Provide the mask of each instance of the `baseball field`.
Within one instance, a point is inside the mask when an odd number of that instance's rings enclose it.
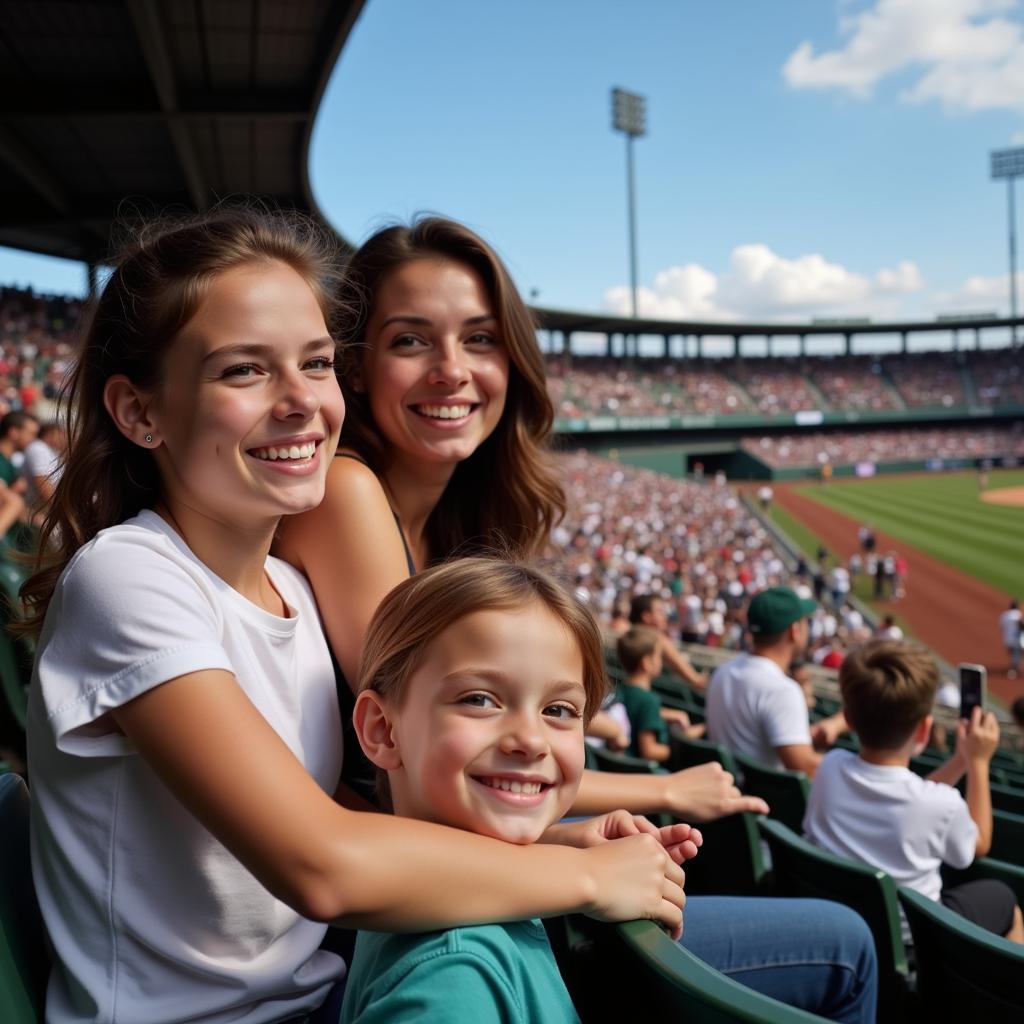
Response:
[[[975,473],[925,474],[834,481],[828,485],[796,484],[776,487],[775,519],[812,556],[819,542],[844,561],[858,548],[857,529],[866,523],[876,532],[878,552],[897,551],[910,563],[904,599],[878,603],[879,611],[892,612],[908,629],[951,662],[979,661],[987,665],[995,683],[1003,673],[1006,659],[997,628],[998,617],[1012,595],[1024,600],[1024,470],[990,471],[984,492]],[[1020,684],[1007,680],[995,687],[1006,697],[1024,691]]]

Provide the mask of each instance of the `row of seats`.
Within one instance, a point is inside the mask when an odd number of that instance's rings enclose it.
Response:
[[[772,809],[768,819],[741,813],[702,826],[704,845],[701,854],[687,865],[687,890],[696,894],[805,896],[838,900],[862,914],[874,934],[880,967],[880,1020],[903,1021],[918,1010],[971,1005],[991,1012],[996,1020],[1018,1019],[1024,1008],[1024,991],[1018,983],[1018,973],[1024,966],[1024,949],[973,925],[951,911],[915,893],[899,891],[884,872],[834,856],[804,841],[800,834],[810,784],[802,772],[777,771],[730,752],[710,741],[673,738],[672,770],[715,760],[742,781],[745,792],[763,797]],[[1024,816],[996,810],[992,856],[978,859],[966,872],[948,872],[947,885],[979,878],[998,878],[1008,883],[1024,904]],[[666,770],[650,762],[595,749],[592,764],[604,770],[636,772]],[[911,925],[918,966],[915,990],[900,929],[898,906],[902,905]]]

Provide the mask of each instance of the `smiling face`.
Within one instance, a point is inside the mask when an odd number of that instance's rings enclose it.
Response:
[[[584,765],[583,717],[587,700],[583,684],[583,661],[579,646],[565,625],[537,600],[519,609],[477,611],[454,622],[430,643],[425,660],[410,678],[400,707],[386,706],[399,767],[388,772],[393,802],[397,814],[449,825],[518,844],[534,843],[549,826],[565,814],[577,793]]]
[[[337,443],[345,406],[333,372],[334,349],[319,304],[307,283],[294,269],[278,261],[241,265],[217,276],[195,314],[176,338],[164,358],[160,385],[147,406],[164,501],[176,516],[192,512],[224,524],[244,526],[259,524],[315,507],[322,500],[326,472]]]
[[[509,357],[494,308],[480,275],[466,265],[441,258],[423,258],[403,263],[386,276],[378,289],[365,337],[369,348],[362,365],[359,384],[366,391],[376,427],[395,458],[454,465],[470,456],[496,428],[503,414],[509,379]]]

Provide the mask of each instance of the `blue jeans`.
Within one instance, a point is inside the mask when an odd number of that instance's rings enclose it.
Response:
[[[711,966],[741,984],[783,1002],[836,1021],[852,1024],[871,1024],[875,1019],[878,979],[876,954],[872,936],[861,916],[841,904],[822,900],[701,896],[687,897],[683,946]]]

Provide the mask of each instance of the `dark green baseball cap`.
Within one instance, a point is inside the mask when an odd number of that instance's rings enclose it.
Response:
[[[794,623],[812,614],[818,606],[814,600],[799,597],[792,589],[785,587],[771,587],[752,597],[747,613],[747,623],[751,634],[770,636],[781,633]]]

